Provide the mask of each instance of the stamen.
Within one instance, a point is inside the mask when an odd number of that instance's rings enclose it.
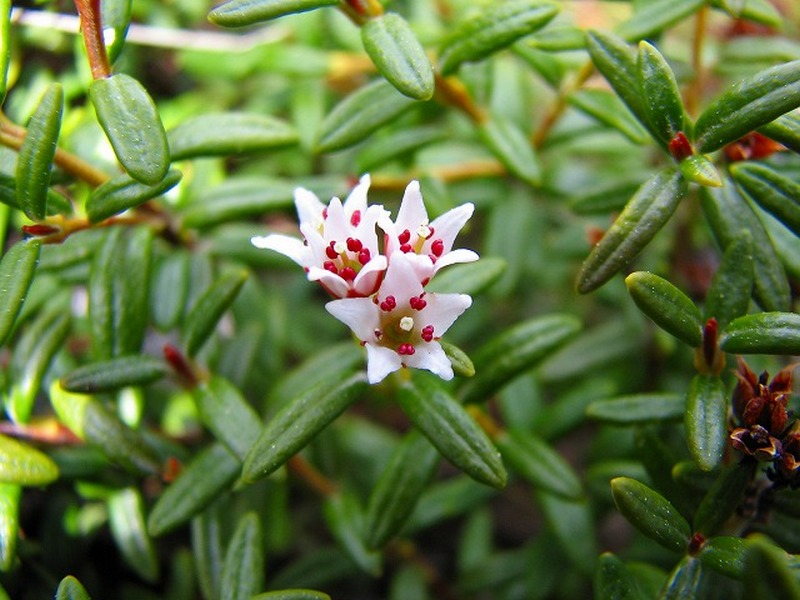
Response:
[[[404,253],[408,253],[413,252],[413,248],[410,244],[406,243],[400,246],[400,250]]]
[[[434,256],[439,257],[443,254],[444,250],[444,243],[442,239],[437,239],[432,242],[431,247],[431,251]]]
[[[431,325],[427,325],[422,329],[421,334],[422,339],[427,342],[432,342],[434,335],[434,327]]]
[[[334,242],[336,243],[332,246],[333,250],[338,254],[336,255],[341,255],[345,253],[347,249],[347,248],[346,244],[339,242]]]
[[[358,226],[361,220],[361,211],[359,210],[355,210],[352,214],[350,218],[351,225],[354,227]]]
[[[431,235],[432,235],[433,231],[427,224],[422,224],[416,231],[417,235],[421,238],[426,239]]]
[[[382,338],[383,334],[382,330],[380,329],[375,329],[373,333],[374,333],[376,339],[379,340]]]
[[[328,207],[324,207],[326,208],[323,208],[322,215],[323,220],[326,220],[328,216]]]
[[[346,281],[353,281],[356,276],[355,270],[351,267],[345,267],[339,272],[339,276],[343,278]]]
[[[346,243],[348,250],[352,252],[359,252],[363,248],[363,244],[360,240],[353,238],[347,238]]]
[[[326,246],[325,252],[327,257],[333,260],[339,257],[339,253],[335,249],[336,242],[332,240],[327,248]]]
[[[363,248],[358,255],[358,260],[361,265],[367,264],[371,259],[371,254],[369,248]]]
[[[416,297],[411,297],[409,301],[411,308],[417,310],[421,310],[425,308],[427,303],[423,298],[421,294],[420,296]]]
[[[325,261],[323,264],[324,269],[335,274],[338,274],[338,270],[334,263],[331,261]]]
[[[399,326],[403,331],[409,332],[413,329],[414,325],[414,321],[412,317],[405,316],[400,319]]]
[[[411,235],[410,230],[406,229],[398,236],[398,240],[402,246],[403,245],[408,244],[410,240]]]
[[[397,353],[401,355],[413,355],[415,352],[415,348],[410,343],[404,343],[397,347]]]
[[[390,311],[396,307],[396,299],[390,295],[385,298],[379,305],[381,309],[386,312]]]

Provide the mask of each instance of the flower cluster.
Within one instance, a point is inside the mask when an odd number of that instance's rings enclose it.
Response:
[[[378,383],[390,373],[404,367],[426,369],[446,380],[453,377],[452,367],[438,339],[472,303],[469,295],[426,292],[425,286],[440,269],[451,264],[475,261],[479,256],[470,249],[452,249],[455,238],[472,214],[475,206],[467,202],[429,222],[418,182],[412,181],[406,188],[396,219],[380,205],[367,205],[370,177],[365,174],[343,203],[336,197],[326,206],[310,191],[300,188],[295,191],[295,201],[303,240],[279,234],[251,238],[256,247],[274,250],[290,258],[305,270],[309,280],[319,282],[334,299],[325,305],[329,313],[350,327],[367,351],[369,383]],[[382,243],[377,230],[383,231]]]

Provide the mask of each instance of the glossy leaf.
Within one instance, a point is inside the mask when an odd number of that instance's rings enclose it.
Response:
[[[625,104],[615,95],[607,90],[593,89],[580,89],[570,94],[567,99],[569,104],[602,123],[616,129],[636,144],[643,144],[648,140],[647,132],[632,115]]]
[[[724,184],[721,176],[714,164],[707,156],[699,154],[694,154],[682,160],[679,164],[680,172],[687,181],[708,187],[722,187]]]
[[[361,37],[365,50],[382,75],[403,94],[417,100],[427,100],[432,97],[434,90],[434,79],[433,68],[429,61],[425,51],[406,20],[397,13],[388,12],[368,20],[361,28]]]
[[[718,376],[697,374],[693,378],[688,391],[685,421],[688,446],[695,462],[703,471],[711,471],[719,465],[725,449],[728,430],[727,425],[727,411],[728,403],[726,387]]]
[[[523,322],[497,336],[479,349],[473,356],[477,375],[462,388],[461,401],[466,404],[486,401],[514,377],[532,368],[578,332],[581,327],[580,322],[571,315],[553,314]]]
[[[153,101],[143,86],[135,79],[123,73],[118,73],[107,78],[94,80],[89,86],[89,95],[96,111],[98,120],[110,142],[119,161],[131,177],[146,185],[154,185],[160,182],[167,174],[170,162],[169,147],[164,129]]]
[[[7,83],[8,69],[11,57],[10,48],[10,43],[11,16],[12,4],[11,0],[2,0],[0,3],[0,102],[5,100],[7,89]]]
[[[475,422],[459,403],[443,390],[430,386],[423,387],[406,384],[400,388],[397,399],[403,411],[413,423],[428,439],[447,460],[479,482],[498,488],[504,487],[507,479],[507,475],[498,451],[481,428]]]
[[[742,316],[733,320],[725,329],[720,336],[720,346],[725,352],[739,354],[771,354],[794,355],[800,354],[800,315],[795,313],[773,312],[766,312]]]
[[[528,35],[543,27],[557,15],[559,9],[554,3],[537,0],[511,0],[500,4],[494,4],[477,13],[473,17],[458,24],[453,32],[445,42],[439,56],[441,73],[446,76],[452,73],[463,63],[478,61]]]
[[[244,465],[242,477],[247,482],[253,482],[272,473],[306,445],[316,435],[357,400],[366,388],[366,378],[360,372],[337,384],[323,383],[288,402],[281,410],[270,419],[248,454]]]
[[[772,139],[781,143],[796,152],[800,152],[800,111],[794,110],[763,126],[758,130],[763,134]]]
[[[530,141],[516,124],[506,118],[495,115],[480,125],[477,131],[483,141],[492,152],[511,173],[533,186],[539,186],[541,182],[541,172],[538,159]]]
[[[263,587],[264,577],[264,556],[262,527],[258,515],[254,512],[249,512],[240,519],[226,551],[221,578],[220,595],[221,600],[248,600]]]
[[[56,591],[55,600],[91,600],[89,595],[81,583],[74,576],[68,575],[62,579]]]
[[[237,389],[222,377],[214,376],[209,381],[204,382],[195,389],[194,396],[202,419],[205,424],[230,450],[233,454],[243,461],[261,433],[260,418],[256,412],[245,400]]]
[[[460,377],[473,377],[476,373],[474,365],[468,355],[462,350],[453,344],[440,340],[440,344],[452,366],[454,373]]]
[[[740,506],[744,498],[748,486],[752,484],[756,466],[755,461],[743,461],[723,468],[704,497],[694,516],[693,529],[707,537],[717,534],[726,522]]]
[[[704,543],[697,557],[703,565],[734,579],[742,579],[744,571],[744,563],[748,541],[742,538],[729,536],[715,536]]]
[[[800,235],[800,184],[765,165],[752,162],[741,162],[731,165],[730,170],[731,174],[738,185],[757,203],[780,220],[787,227],[793,231],[796,235]]]
[[[686,117],[677,82],[671,68],[664,57],[653,45],[643,41],[639,43],[638,62],[638,80],[643,99],[643,108],[652,128],[658,135],[658,140],[663,144],[667,144],[674,139],[677,133],[686,131]]]
[[[591,292],[604,284],[618,271],[632,261],[668,221],[687,191],[687,184],[680,174],[671,169],[665,169],[655,175],[641,186],[637,192],[601,239],[592,250],[582,266],[577,279],[577,291],[583,294]]]
[[[343,548],[350,559],[361,569],[375,576],[379,575],[381,570],[381,558],[380,554],[367,548],[364,542],[364,514],[356,496],[347,490],[337,492],[327,497],[324,507],[325,518],[332,534]]]
[[[706,0],[655,0],[640,5],[638,10],[616,30],[616,34],[631,42],[652,36],[694,13],[704,4]]]
[[[400,93],[389,83],[384,80],[378,80],[352,93],[343,100],[325,117],[317,143],[316,150],[321,153],[333,152],[356,144],[384,125],[396,119],[415,104],[414,100]]]
[[[590,503],[586,499],[576,500],[567,499],[561,496],[540,491],[535,495],[544,515],[547,524],[558,540],[560,549],[570,560],[571,566],[580,574],[586,577],[591,576],[594,570],[594,563],[597,557],[597,542],[594,530],[592,526],[593,517]],[[575,540],[580,538],[582,543],[576,545]]]
[[[100,5],[104,39],[109,62],[112,63],[116,60],[123,48],[131,19],[132,8],[133,0],[104,0]]]
[[[4,344],[11,332],[30,288],[39,258],[41,243],[37,240],[31,240],[17,242],[4,254],[0,263],[0,345]]]
[[[169,170],[164,179],[153,185],[143,184],[125,174],[113,178],[95,189],[90,196],[86,203],[86,211],[91,223],[96,223],[102,221],[112,216],[134,207],[163,194],[177,185],[182,176],[181,172],[176,170]]]
[[[766,69],[739,83],[712,102],[697,119],[695,126],[696,147],[701,153],[710,152],[720,148],[724,145],[737,140],[749,132],[770,122],[788,112],[800,106],[800,59]]]
[[[224,27],[243,27],[287,15],[338,4],[338,0],[231,0],[216,7],[209,13],[208,17],[211,22]]]
[[[644,600],[644,596],[637,586],[635,580],[629,572],[622,560],[612,553],[606,552],[599,557],[596,567],[594,579],[594,597],[598,600]]]
[[[397,158],[412,154],[425,146],[442,140],[448,136],[445,130],[436,127],[423,126],[404,128],[376,138],[367,142],[359,152],[356,162],[356,170],[360,173],[365,173],[382,166]]]
[[[487,290],[502,276],[507,267],[506,261],[498,257],[482,257],[479,261],[451,266],[437,274],[425,288],[431,292],[446,293],[463,293],[471,295],[475,295]]]
[[[49,184],[60,130],[64,102],[62,85],[55,83],[48,88],[30,120],[22,146],[19,151],[16,170],[16,186],[18,203],[27,217],[33,220],[40,220],[45,218]]]
[[[587,416],[604,422],[621,425],[657,421],[676,421],[682,419],[685,412],[686,401],[684,396],[680,394],[663,393],[657,394],[634,394],[609,399],[593,401],[586,409]]]
[[[305,589],[286,589],[258,594],[252,597],[251,600],[331,600],[330,596],[322,592]]]
[[[45,485],[57,479],[59,474],[58,467],[49,456],[26,444],[4,435],[0,435],[0,483],[30,486],[36,486]]]
[[[187,252],[176,251],[167,256],[161,261],[156,270],[151,288],[150,309],[153,321],[159,329],[166,330],[175,327],[182,316],[186,304],[190,281],[190,256]]]
[[[746,230],[740,237],[732,241],[726,250],[706,296],[705,313],[705,318],[716,318],[719,330],[724,330],[730,321],[745,314],[748,308],[753,287],[753,260],[752,237]]]
[[[22,488],[17,484],[0,483],[0,572],[7,572],[13,567],[16,556],[17,541],[19,536],[19,513]]]
[[[699,310],[689,297],[668,281],[652,273],[644,271],[638,271],[627,276],[625,280],[628,291],[640,310],[664,330],[693,347],[701,346],[703,321]]]
[[[649,487],[635,480],[624,477],[618,477],[611,481],[612,494],[618,509],[631,523],[645,535],[654,540],[666,548],[678,553],[684,553],[691,534],[690,526],[670,502]]]
[[[159,579],[159,564],[153,542],[146,529],[144,514],[144,504],[141,494],[136,488],[128,487],[115,492],[110,496],[108,501],[109,523],[112,535],[125,563],[146,581],[154,583]]]
[[[790,303],[790,292],[784,269],[774,249],[766,230],[748,202],[738,194],[731,182],[727,181],[725,187],[717,189],[705,188],[700,189],[701,205],[705,216],[720,247],[725,250],[736,240],[747,232],[752,236],[754,286],[753,297],[766,310],[775,311],[788,310]]]
[[[214,330],[219,320],[227,309],[231,306],[249,275],[245,270],[231,273],[215,281],[195,303],[186,318],[183,331],[183,344],[188,355],[193,358]]]
[[[61,378],[60,383],[61,387],[69,392],[93,394],[118,390],[126,387],[146,385],[162,378],[170,372],[170,366],[163,360],[145,355],[132,355],[94,363],[80,367]]]
[[[789,557],[785,551],[762,536],[756,536],[749,540],[745,556],[744,581],[745,593],[754,600],[768,600],[778,598],[795,599],[800,597],[800,584],[795,576],[794,569],[790,568]]]
[[[190,158],[213,156],[222,156],[260,152],[292,145],[298,142],[297,132],[287,123],[266,115],[250,113],[230,112],[229,113],[205,114],[189,118],[168,132],[169,149],[172,160],[184,160]]]
[[[659,600],[692,600],[697,598],[700,583],[702,562],[691,556],[685,556],[677,565],[673,570],[659,597]]]
[[[225,222],[258,216],[274,211],[287,208],[293,205],[293,187],[285,183],[261,177],[243,177],[230,179],[206,193],[201,193],[196,200],[181,208],[180,219],[184,226],[194,228],[204,228],[218,225]]]

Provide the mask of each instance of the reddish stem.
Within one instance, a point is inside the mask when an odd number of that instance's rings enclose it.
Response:
[[[95,80],[107,78],[111,75],[111,68],[109,63],[104,41],[101,17],[100,0],[74,0],[80,17],[82,33],[90,65],[92,75]]]

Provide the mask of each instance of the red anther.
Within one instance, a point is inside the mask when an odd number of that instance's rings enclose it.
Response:
[[[350,218],[351,226],[356,227],[360,224],[361,218],[361,211],[359,210],[355,210],[352,214]]]
[[[334,248],[335,242],[331,242],[329,246],[325,249],[326,256],[332,260],[338,258],[339,256],[335,249]]]
[[[415,348],[410,343],[404,343],[397,347],[397,353],[401,355],[413,355],[415,352]]]
[[[429,232],[425,239],[429,239],[434,235],[435,231],[435,229],[434,228],[429,226],[428,228]]]
[[[371,254],[369,248],[364,248],[359,251],[358,256],[358,260],[361,265],[367,264],[371,259]]]
[[[194,387],[198,384],[198,379],[191,365],[188,360],[178,348],[171,344],[165,344],[162,350],[164,358],[173,370],[183,381],[187,387]]]
[[[23,225],[21,229],[24,234],[35,236],[45,236],[57,233],[61,230],[59,228],[51,225],[43,224],[34,224],[32,225]]]
[[[410,297],[409,303],[412,309],[418,310],[422,310],[428,304],[421,295],[417,297]]]
[[[359,252],[364,247],[361,241],[355,238],[347,238],[346,243],[348,250],[352,252]]]
[[[398,240],[401,245],[404,245],[409,243],[411,236],[411,232],[407,229],[405,229],[402,233],[398,235]]]
[[[677,162],[681,162],[687,158],[693,155],[694,152],[690,142],[683,132],[679,131],[669,143],[669,150],[671,155]]]
[[[328,209],[326,206],[324,209],[323,207],[322,216],[323,220],[326,220],[328,216]]]
[[[335,274],[338,274],[338,269],[335,264],[331,261],[325,261],[323,264],[323,268],[328,271]]]
[[[390,295],[385,298],[379,305],[382,310],[388,312],[396,307],[396,299]]]
[[[427,342],[432,342],[434,335],[434,327],[431,325],[427,325],[422,329],[421,334],[422,339]]]
[[[444,243],[442,239],[437,239],[432,242],[431,247],[431,251],[434,256],[439,257],[443,254],[444,250]]]
[[[409,244],[405,243],[400,246],[400,248],[401,252],[405,253],[409,253],[413,251],[413,247]]]
[[[356,276],[355,270],[351,267],[345,267],[339,272],[339,276],[343,278],[346,281],[353,281]]]

